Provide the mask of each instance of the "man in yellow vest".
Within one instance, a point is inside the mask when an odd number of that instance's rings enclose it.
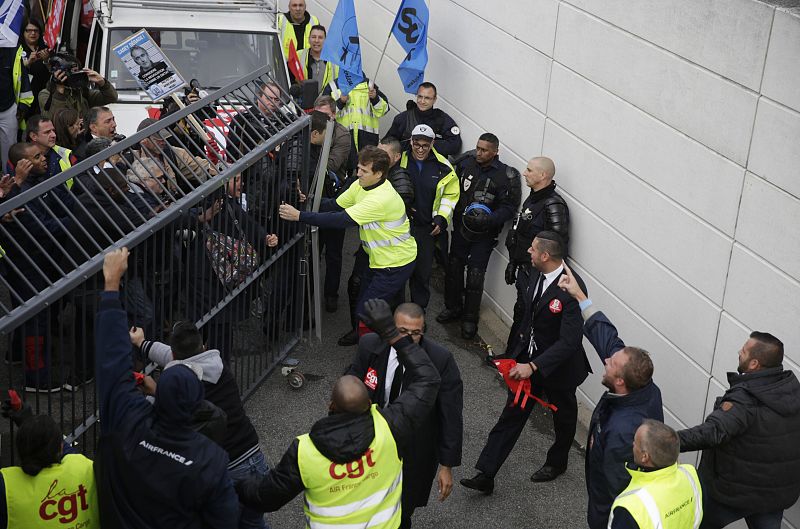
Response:
[[[418,255],[417,264],[409,284],[412,301],[425,309],[430,299],[429,284],[434,255],[435,238],[446,232],[448,226],[452,220],[454,209],[460,198],[460,185],[458,177],[448,160],[434,148],[435,132],[429,125],[417,125],[412,131],[410,144],[400,159],[400,168],[407,169],[414,186],[415,199],[411,232],[418,244]]]
[[[379,121],[389,110],[387,98],[375,85],[370,85],[368,79],[357,85],[346,95],[340,95],[337,104],[339,109],[337,115],[337,122],[350,130],[351,138],[351,151],[355,155],[364,147],[370,145],[377,146],[379,142]]]
[[[336,88],[336,82],[339,75],[339,66],[321,58],[321,53],[326,37],[326,30],[324,26],[320,25],[316,25],[311,27],[309,39],[309,46],[298,52],[298,56],[303,74],[306,80],[313,80],[317,81],[318,87],[318,93],[322,95],[330,95]],[[290,73],[293,83],[297,82],[290,68]]]
[[[356,314],[362,314],[364,302],[368,299],[378,298],[393,303],[414,270],[417,253],[417,245],[410,233],[410,227],[403,201],[386,177],[390,167],[390,160],[387,154],[376,147],[369,146],[360,152],[358,167],[358,180],[335,199],[324,200],[321,209],[335,209],[327,212],[301,212],[289,204],[279,205],[279,215],[283,220],[303,222],[325,228],[340,229],[358,226],[362,246],[369,257],[369,269],[363,278]],[[363,326],[361,334],[368,332]]]
[[[431,409],[437,397],[440,377],[424,350],[407,334],[402,336],[395,325],[389,304],[382,300],[372,299],[366,302],[362,317],[381,338],[395,349],[408,385],[394,402],[381,409],[370,402],[366,386],[359,378],[351,375],[340,377],[333,388],[328,416],[316,422],[309,433],[295,439],[276,467],[265,478],[245,482],[237,487],[240,501],[250,507],[266,511],[277,510],[302,491],[305,495],[304,508],[307,528],[368,527],[375,529],[397,529],[401,521],[402,448]]]
[[[673,429],[661,422],[651,419],[645,419],[637,430],[633,442],[634,466],[626,468],[631,475],[630,485],[618,495],[613,504],[608,529],[699,529],[703,514],[701,485],[695,468],[691,465],[677,463],[680,450],[679,437]]]
[[[28,529],[74,527],[99,528],[99,509],[92,461],[80,454],[64,453],[63,437],[59,427],[51,417],[44,415],[33,415],[27,403],[17,410],[14,404],[7,401],[3,406],[3,415],[10,417],[19,428],[16,433],[15,444],[20,460],[20,465],[0,469],[0,495],[6,506],[0,510],[0,528],[24,528]]]
[[[38,146],[47,161],[47,173],[50,178],[72,167],[77,161],[71,150],[60,146],[56,145],[56,134],[53,123],[50,119],[40,115],[29,117],[28,124],[28,137],[30,142]],[[74,181],[71,177],[66,183],[67,189],[71,189]]]
[[[278,29],[283,49],[284,58],[288,58],[289,50],[289,43],[293,42],[296,50],[299,51],[309,46],[309,40],[312,27],[319,25],[319,21],[317,17],[309,14],[306,9],[306,4],[305,0],[289,0],[288,9],[287,13],[279,13],[277,19]]]
[[[8,151],[11,145],[17,142],[18,127],[24,124],[23,117],[33,103],[34,98],[30,85],[28,73],[22,61],[23,48],[19,47],[0,48],[0,160],[2,161],[1,172],[5,172],[6,165],[8,161]]]

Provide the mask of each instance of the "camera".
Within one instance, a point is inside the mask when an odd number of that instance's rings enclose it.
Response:
[[[50,57],[48,64],[50,70],[53,75],[53,79],[56,83],[64,85],[71,88],[82,88],[88,86],[88,73],[81,71],[73,71],[79,69],[80,65],[74,57],[68,54],[62,53],[58,53]],[[54,75],[58,72],[63,72],[66,76],[66,80],[61,81]]]

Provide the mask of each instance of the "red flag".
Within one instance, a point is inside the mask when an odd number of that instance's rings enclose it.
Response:
[[[302,64],[300,60],[294,45],[294,41],[290,41],[289,46],[289,50],[287,64],[288,68],[298,82],[305,80],[303,72]]]
[[[80,25],[86,28],[91,28],[92,21],[94,17],[94,13],[92,5],[90,0],[82,0],[82,6],[80,20]]]
[[[47,21],[44,34],[44,40],[48,48],[55,49],[57,44],[57,41],[61,33],[61,29],[63,21],[66,0],[53,0]]]

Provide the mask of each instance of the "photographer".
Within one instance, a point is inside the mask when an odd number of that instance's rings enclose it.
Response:
[[[39,93],[38,100],[43,115],[52,116],[59,108],[73,108],[83,115],[92,107],[100,106],[116,102],[118,98],[115,88],[98,73],[88,68],[81,69],[77,59],[72,55],[65,53],[58,53],[49,58],[49,65],[52,76],[46,88]],[[90,82],[97,88],[90,88]]]

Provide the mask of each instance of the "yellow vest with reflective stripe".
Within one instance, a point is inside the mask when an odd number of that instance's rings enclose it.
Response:
[[[417,251],[416,240],[410,235],[410,225],[402,199],[387,179],[379,185],[369,190],[364,190],[358,182],[354,183],[335,200],[359,226],[359,234],[363,248],[369,256],[370,268],[381,269],[399,267],[410,263],[416,259]]]
[[[702,519],[702,493],[700,484],[695,468],[690,465],[676,463],[669,467],[649,472],[645,472],[627,469],[632,478],[630,484],[614,501],[608,527],[611,527],[613,520],[613,509],[620,507],[626,509],[637,523],[640,529],[681,529],[698,528]]]
[[[277,18],[278,24],[278,29],[283,47],[284,59],[288,59],[289,47],[289,42],[294,42],[296,51],[298,49],[298,45],[293,24],[287,20],[285,13],[279,13]],[[317,17],[309,14],[310,19],[304,30],[304,40],[302,49],[308,48],[309,44],[309,39],[311,27],[315,25],[319,25],[319,21]]]
[[[20,467],[10,467],[1,469],[4,481],[9,528],[36,529],[78,527],[85,529],[99,529],[99,510],[92,461],[79,454],[65,455],[60,463],[44,469],[36,476],[30,476],[24,473]]]
[[[438,182],[434,199],[432,215],[434,217],[438,215],[446,219],[449,225],[452,224],[452,219],[453,211],[460,197],[460,190],[459,179],[447,158],[442,155],[432,148],[432,151],[439,163],[451,170]],[[409,156],[407,150],[402,154],[400,165],[404,169],[408,167]]]
[[[21,92],[22,82],[22,57],[23,51],[21,45],[17,50],[13,65],[12,76],[13,87],[15,96],[15,100],[17,104],[22,103],[26,104],[29,108],[33,104],[34,98],[33,91]]]
[[[322,80],[316,80],[320,83],[319,92],[322,93],[328,83],[334,82],[334,86],[339,74],[339,66],[325,60],[325,66],[323,78]],[[308,57],[310,52],[308,48],[304,48],[297,53],[300,60],[301,67],[305,78],[308,79]]]
[[[347,463],[335,463],[321,454],[307,434],[298,437],[298,464],[305,490],[304,508],[308,529],[334,529],[338,527],[368,527],[372,529],[394,529],[399,526],[401,513],[402,463],[397,452],[397,446],[387,422],[373,403],[370,411],[374,426],[375,436],[366,452],[357,460]]]
[[[379,118],[385,115],[388,110],[388,102],[382,98],[379,98],[379,103],[373,106],[369,98],[369,87],[366,81],[355,86],[348,94],[348,100],[345,106],[338,111],[336,119],[339,123],[353,132],[354,141],[357,149],[359,149],[358,138],[358,131],[361,130],[379,135]]]
[[[52,148],[60,157],[59,161],[59,165],[62,172],[63,172],[72,167],[70,157],[72,150],[56,145]],[[71,189],[74,183],[74,179],[70,178],[65,182],[67,189]]]

